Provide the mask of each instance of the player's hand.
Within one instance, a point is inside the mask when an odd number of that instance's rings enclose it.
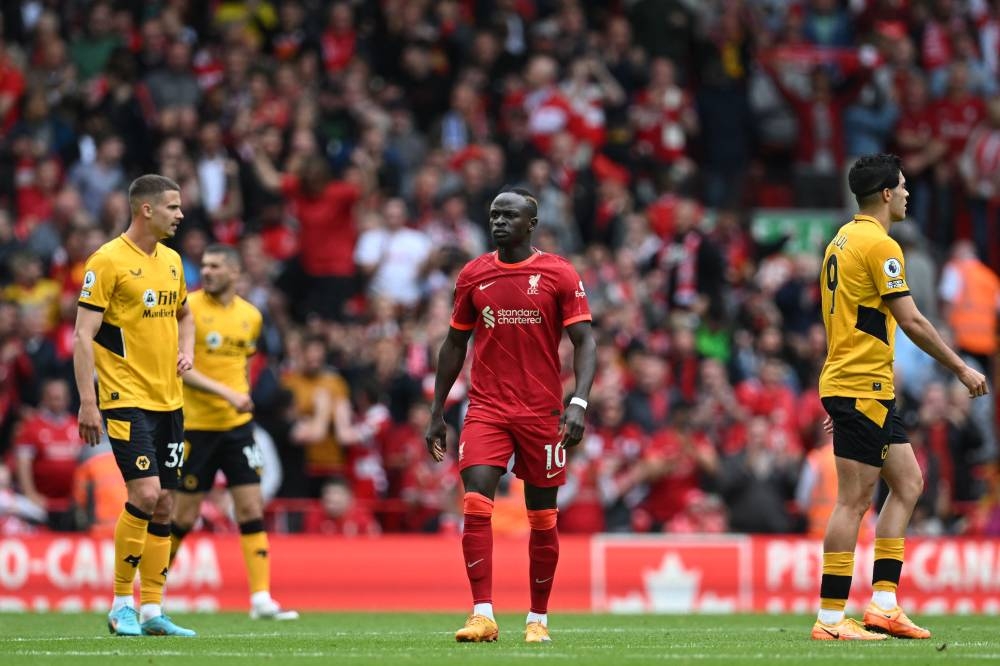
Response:
[[[445,458],[446,446],[447,427],[442,417],[432,418],[425,435],[425,440],[428,451],[431,456],[436,462],[440,462]]]
[[[239,413],[249,413],[253,411],[254,406],[251,398],[249,394],[234,392],[229,398],[228,400],[236,410]]]
[[[177,376],[180,376],[192,369],[193,363],[190,357],[185,353],[179,350],[177,358]]]
[[[96,404],[82,404],[79,410],[78,417],[78,429],[82,440],[91,446],[95,446],[100,442],[103,432],[103,424],[100,412]]]
[[[831,417],[827,416],[824,420],[822,424],[823,431],[827,434],[833,434],[833,422]]]
[[[575,404],[571,404],[566,407],[561,418],[560,425],[560,434],[562,435],[561,446],[565,449],[571,448],[579,444],[582,439],[585,427],[585,410],[580,406]]]
[[[969,391],[970,397],[974,398],[987,395],[989,392],[985,376],[967,365],[957,374],[959,380],[964,384]]]

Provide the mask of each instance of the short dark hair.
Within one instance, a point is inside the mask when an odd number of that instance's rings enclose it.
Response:
[[[535,195],[525,188],[516,187],[506,189],[503,191],[516,194],[522,197],[528,202],[531,215],[532,218],[537,218],[538,212],[538,201]]]
[[[901,159],[894,154],[883,153],[861,156],[851,168],[848,177],[849,188],[855,196],[859,206],[863,206],[869,202],[870,198],[887,188],[892,189],[899,185],[901,174]]]
[[[130,184],[128,192],[130,209],[135,213],[142,202],[154,197],[158,198],[168,191],[175,191],[180,192],[180,186],[172,179],[156,174],[146,174],[137,178]]]
[[[239,251],[234,247],[220,243],[211,243],[203,250],[203,255],[214,254],[222,255],[227,261],[242,269],[242,257]]]

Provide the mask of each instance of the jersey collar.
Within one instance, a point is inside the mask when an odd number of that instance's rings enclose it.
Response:
[[[533,247],[533,253],[526,259],[516,263],[505,263],[500,261],[499,258],[498,251],[494,251],[493,254],[494,263],[499,267],[506,269],[516,269],[528,265],[541,255],[543,252]]]
[[[120,236],[126,244],[136,252],[140,254],[145,257],[156,257],[159,243],[158,242],[152,254],[148,254],[140,248],[123,232]]]
[[[874,224],[878,227],[883,231],[885,230],[881,223],[875,218],[871,216],[858,213],[854,215],[853,220],[855,222],[866,222]],[[886,232],[887,236],[889,234]]]

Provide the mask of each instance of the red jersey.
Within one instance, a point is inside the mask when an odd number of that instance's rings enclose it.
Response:
[[[657,522],[664,523],[685,509],[691,491],[699,489],[700,483],[700,472],[695,450],[713,448],[711,442],[700,433],[687,435],[690,439],[689,448],[684,444],[683,436],[674,430],[667,428],[659,431],[653,435],[648,447],[643,454],[644,460],[659,462],[666,460],[670,462],[669,468],[658,478],[649,482],[649,491],[641,506]]]
[[[350,276],[354,274],[354,250],[357,238],[353,207],[362,194],[354,184],[342,181],[332,181],[317,196],[310,196],[301,190],[299,179],[294,176],[286,176],[282,183],[282,192],[291,202],[293,211],[299,222],[299,243],[302,268],[310,277],[331,276]]]
[[[343,516],[331,516],[326,514],[318,503],[315,507],[305,514],[303,531],[308,534],[340,535],[349,537],[360,536],[378,536],[381,532],[381,528],[370,511],[357,505],[351,506]]]
[[[689,94],[677,87],[658,92],[648,89],[641,91],[636,97],[635,106],[636,144],[642,154],[650,154],[660,162],[671,163],[683,157],[686,150],[686,133],[682,123],[683,115],[694,107]]]
[[[78,432],[78,423],[76,417],[68,414],[61,417],[40,412],[22,422],[15,440],[15,451],[17,455],[30,457],[33,461],[32,468],[36,490],[49,499],[68,499],[72,496],[74,471],[77,465],[77,459],[83,444]]]
[[[952,160],[957,160],[964,150],[969,135],[985,116],[985,105],[981,99],[969,96],[960,100],[944,99],[938,102],[933,109],[935,120],[935,133],[937,137],[947,143],[949,152],[945,159]]]
[[[536,250],[527,260],[513,264],[502,263],[495,252],[482,255],[465,265],[457,279],[451,327],[461,330],[474,330],[473,358],[471,372],[470,403],[467,417],[489,422],[526,422],[542,419],[546,421],[561,414],[563,406],[561,367],[558,350],[563,328],[592,319],[582,281],[571,264],[561,257]]]

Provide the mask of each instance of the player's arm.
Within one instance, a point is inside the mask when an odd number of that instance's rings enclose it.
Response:
[[[247,394],[236,391],[201,372],[196,368],[192,367],[182,375],[183,383],[187,386],[219,396],[231,404],[239,413],[247,413],[253,411],[253,403],[251,397]]]
[[[84,307],[78,307],[74,335],[73,357],[75,381],[80,398],[79,423],[79,432],[83,440],[92,446],[98,445],[103,431],[102,420],[98,406],[94,379],[95,363],[93,341],[103,321],[103,310],[94,310]]]
[[[429,453],[438,462],[444,459],[446,448],[446,426],[443,415],[445,401],[464,364],[467,351],[467,346],[472,330],[461,330],[452,326],[443,342],[439,351],[435,378],[434,397],[431,409],[430,423],[426,432],[425,439]]]
[[[562,446],[566,448],[576,446],[582,439],[585,423],[585,407],[578,402],[587,403],[596,370],[596,345],[590,321],[579,321],[568,326],[566,331],[574,347],[574,364],[575,386],[573,397],[563,413],[563,433]],[[573,398],[580,399],[575,402]]]
[[[193,368],[195,333],[194,318],[186,301],[178,309],[176,315],[178,323],[178,348],[177,371],[178,376],[182,376]]]
[[[911,295],[898,296],[900,297],[885,299],[886,303],[897,323],[917,346],[955,374],[958,379],[966,386],[973,398],[988,394],[988,389],[984,375],[969,366],[952,350],[944,342],[934,327],[919,311]]]

